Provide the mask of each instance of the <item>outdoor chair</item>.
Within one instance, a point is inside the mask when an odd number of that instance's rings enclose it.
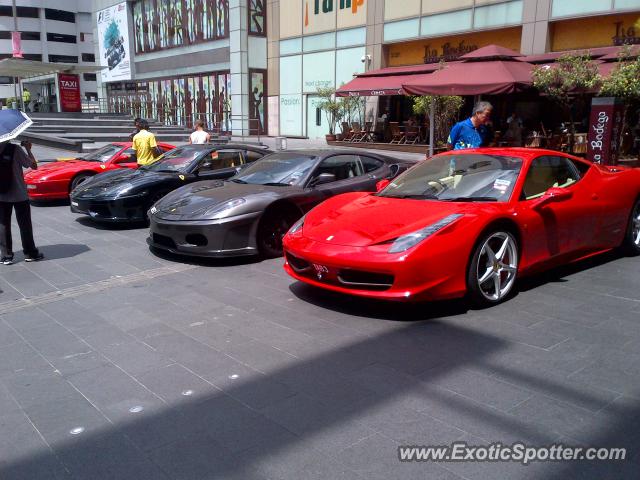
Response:
[[[579,155],[587,155],[587,134],[576,134],[575,138],[574,149],[574,154]]]
[[[353,136],[355,137],[351,140],[354,142],[367,142],[371,141],[371,136],[373,132],[372,130],[372,126],[373,126],[372,122],[366,122],[365,125],[365,129],[360,131],[360,133]]]
[[[404,144],[416,144],[420,139],[420,133],[419,128],[416,124],[415,126],[408,126],[406,127]]]
[[[391,137],[390,144],[399,144],[404,143],[405,137],[400,128],[398,122],[389,122],[389,125],[391,133]]]
[[[547,148],[553,150],[561,151],[561,150],[563,146],[563,136],[558,134],[553,134],[555,135],[552,135],[548,142]]]
[[[343,137],[343,141],[351,141],[352,137],[353,137],[353,133],[350,127],[348,122],[341,122],[341,128]]]
[[[350,139],[350,142],[356,142],[361,137],[362,133],[363,133],[359,122],[352,122],[352,135]]]

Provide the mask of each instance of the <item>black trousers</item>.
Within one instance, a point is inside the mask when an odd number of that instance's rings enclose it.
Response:
[[[17,221],[19,226],[23,249],[25,255],[30,256],[37,255],[38,251],[34,241],[29,200],[21,202],[0,202],[0,252],[3,257],[13,256],[11,228],[11,221],[12,211],[15,207]]]

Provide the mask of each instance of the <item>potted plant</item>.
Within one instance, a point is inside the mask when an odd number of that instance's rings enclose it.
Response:
[[[318,106],[325,114],[329,127],[329,132],[326,136],[326,142],[336,141],[335,128],[336,124],[343,118],[343,106],[341,102],[335,98],[335,89],[328,87],[322,87],[317,90],[318,96],[322,99]]]

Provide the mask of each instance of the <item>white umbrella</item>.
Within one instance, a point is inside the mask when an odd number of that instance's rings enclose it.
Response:
[[[15,109],[5,109],[0,111],[0,142],[6,142],[14,139],[30,126],[33,122],[27,115],[20,111]]]

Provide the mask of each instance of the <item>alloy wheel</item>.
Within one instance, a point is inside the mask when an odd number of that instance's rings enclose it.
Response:
[[[632,222],[632,240],[636,247],[640,248],[640,200],[636,204],[634,211],[632,215],[633,219]]]
[[[509,234],[505,232],[496,232],[487,238],[481,248],[477,266],[476,275],[477,282],[480,291],[485,298],[492,302],[498,302],[509,294],[515,282],[518,265],[518,254],[517,245],[513,237]]]

